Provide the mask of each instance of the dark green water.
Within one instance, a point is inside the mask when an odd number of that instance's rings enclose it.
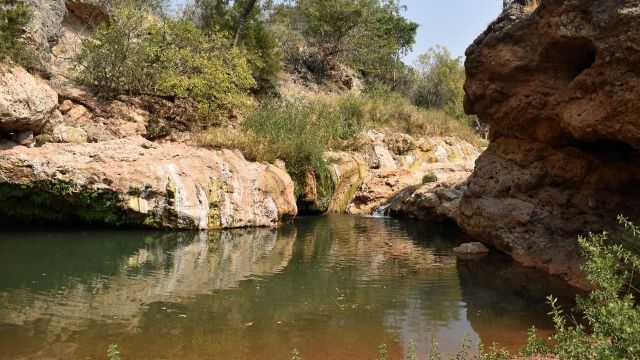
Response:
[[[169,233],[134,231],[101,231],[0,232],[0,359],[104,359],[108,344],[118,344],[124,359],[289,359],[292,348],[298,348],[304,359],[373,359],[378,345],[386,342],[391,359],[402,359],[409,341],[414,339],[422,356],[435,336],[445,354],[456,350],[467,333],[475,344],[498,341],[513,350],[525,342],[527,328],[534,324],[548,334],[551,329],[544,297],[551,293],[569,299],[574,295],[559,280],[522,267],[496,252],[476,260],[457,260],[451,247],[468,239],[456,230],[441,225],[379,218],[359,218],[344,216],[302,218],[277,230],[255,229],[200,233]]]

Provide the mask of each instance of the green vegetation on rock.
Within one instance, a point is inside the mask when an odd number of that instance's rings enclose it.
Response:
[[[0,212],[23,222],[51,221],[62,222],[70,221],[77,219],[87,223],[97,223],[119,225],[127,223],[127,215],[121,207],[120,196],[116,193],[75,187],[65,181],[51,182],[42,181],[27,185],[13,184],[4,182],[0,183]]]
[[[133,1],[121,1],[114,8],[110,23],[100,25],[93,36],[83,42],[82,50],[78,57],[79,81],[95,89],[99,94],[112,97],[121,94],[154,94],[160,96],[184,98],[194,101],[201,112],[213,121],[223,114],[246,106],[250,100],[249,92],[255,85],[247,59],[243,51],[233,47],[228,39],[217,33],[205,34],[190,21],[167,19],[163,21],[151,16],[152,6]]]
[[[0,63],[10,60],[27,67],[34,65],[36,58],[35,52],[21,39],[24,27],[28,24],[32,17],[32,13],[22,0],[0,0]]]

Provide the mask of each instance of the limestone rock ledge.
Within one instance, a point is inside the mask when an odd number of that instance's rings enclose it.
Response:
[[[230,150],[212,151],[175,143],[155,144],[138,136],[99,143],[79,144],[48,144],[35,148],[27,148],[8,141],[0,143],[0,217],[4,222],[40,220],[61,222],[74,221],[180,229],[210,229],[258,226],[273,226],[295,216],[297,212],[292,180],[284,170],[274,165],[248,162],[239,152]]]

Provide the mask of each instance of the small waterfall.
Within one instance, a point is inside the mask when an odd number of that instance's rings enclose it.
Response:
[[[371,217],[390,217],[390,211],[394,205],[399,204],[409,197],[410,195],[414,193],[418,186],[409,186],[398,193],[392,197],[386,202],[377,208],[372,212]]]
[[[388,210],[387,212],[388,207],[392,204],[389,202],[382,205],[375,209],[371,215],[371,217],[379,218],[384,217],[388,217]]]

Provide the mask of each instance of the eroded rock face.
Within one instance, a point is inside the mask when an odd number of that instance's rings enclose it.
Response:
[[[616,214],[623,214],[639,220],[637,205],[640,195],[634,186],[640,178],[640,70],[640,4],[637,0],[574,1],[542,0],[537,7],[513,4],[468,48],[465,66],[467,74],[465,108],[491,126],[492,144],[478,159],[475,172],[461,202],[459,223],[468,233],[511,254],[520,262],[561,274],[575,284],[585,285],[579,270],[580,261],[576,238],[580,234],[614,228]]]
[[[436,176],[435,182],[429,184],[429,189],[452,187],[467,179],[473,168],[473,161],[478,157],[478,150],[471,144],[461,139],[453,137],[436,137],[415,139],[407,134],[390,132],[381,133],[370,129],[364,135],[362,150],[355,152],[328,152],[324,155],[330,179],[324,180],[316,174],[308,179],[302,195],[302,207],[305,211],[346,213],[354,215],[370,215],[382,206],[386,208],[389,201],[404,194],[409,196],[423,181],[425,175]]]
[[[36,78],[21,67],[17,66],[4,65],[0,65],[0,110],[0,133],[10,133],[28,130],[35,132],[39,132],[45,125],[58,105],[58,96],[56,92],[43,81]]]
[[[426,175],[435,176],[435,180],[426,186],[430,189],[454,186],[463,181],[469,176],[473,168],[472,164],[478,155],[477,149],[470,144],[463,140],[452,137],[436,137],[415,139],[406,134],[392,133],[385,134],[369,130],[367,134],[369,144],[365,148],[364,154],[367,164],[367,175],[357,190],[352,196],[345,210],[348,214],[361,215],[369,215],[396,197],[410,195],[414,189],[422,184]],[[393,201],[392,208],[400,208],[404,201]]]
[[[57,44],[60,39],[62,25],[61,24],[67,13],[64,0],[26,0],[25,2],[32,11],[32,18],[26,29],[26,37],[34,46],[36,50],[43,60],[48,60],[50,54],[51,48]]]
[[[156,144],[137,137],[92,144],[49,144],[31,149],[6,142],[0,145],[0,212],[3,216],[23,221],[33,219],[139,225],[162,228],[201,229],[232,228],[254,226],[273,226],[296,215],[297,211],[291,179],[284,170],[273,165],[247,162],[239,152],[230,150],[214,151],[196,148],[181,144]]]

